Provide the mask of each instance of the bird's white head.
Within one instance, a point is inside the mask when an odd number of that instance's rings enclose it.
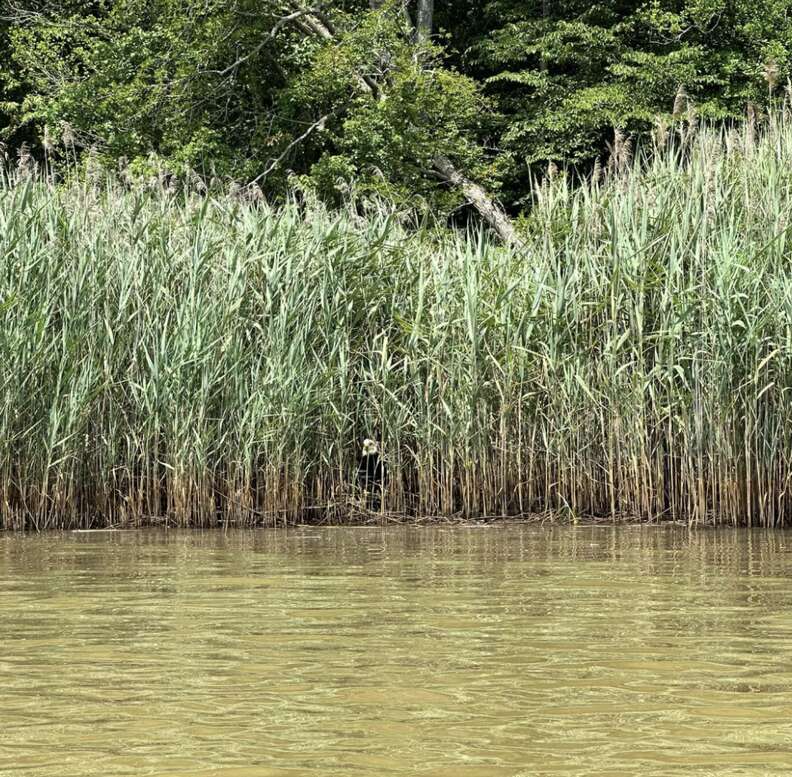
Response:
[[[378,447],[377,442],[371,439],[367,438],[363,440],[363,455],[365,456],[374,455],[378,453]]]

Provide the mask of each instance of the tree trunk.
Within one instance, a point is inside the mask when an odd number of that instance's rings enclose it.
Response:
[[[423,43],[428,41],[431,37],[433,26],[433,22],[434,0],[418,0],[416,19],[415,39],[418,44]]]
[[[518,246],[521,242],[508,215],[498,206],[481,186],[468,178],[458,170],[446,156],[438,155],[433,161],[434,169],[444,180],[453,185],[459,187],[466,199],[478,212],[483,219],[497,234],[504,243],[511,246]]]

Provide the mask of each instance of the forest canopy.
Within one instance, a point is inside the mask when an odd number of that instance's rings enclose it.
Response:
[[[21,156],[51,167],[86,160],[142,177],[163,173],[204,186],[212,179],[258,185],[275,202],[297,188],[330,202],[373,197],[447,214],[487,189],[513,214],[525,205],[534,175],[551,164],[569,164],[583,170],[605,156],[615,134],[637,138],[674,118],[724,120],[762,111],[783,97],[789,78],[792,35],[789,0],[555,0],[338,1],[303,4],[297,0],[2,0],[0,19],[0,141],[12,162]]]

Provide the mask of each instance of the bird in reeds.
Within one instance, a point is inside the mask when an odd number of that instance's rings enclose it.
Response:
[[[366,499],[367,505],[370,509],[379,510],[381,503],[382,493],[387,481],[387,467],[380,455],[379,447],[376,441],[367,438],[363,441],[362,454],[358,467],[357,476],[358,485]]]

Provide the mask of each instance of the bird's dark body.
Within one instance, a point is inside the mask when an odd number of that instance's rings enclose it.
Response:
[[[387,482],[387,468],[377,452],[362,456],[358,468],[357,477],[358,485],[367,499],[368,506],[373,509],[379,509],[383,490]]]

